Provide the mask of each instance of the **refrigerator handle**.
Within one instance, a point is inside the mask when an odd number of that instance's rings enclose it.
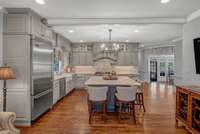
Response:
[[[47,94],[48,94],[54,90],[50,89],[48,90],[43,92],[35,96],[34,95],[34,99],[37,99]]]

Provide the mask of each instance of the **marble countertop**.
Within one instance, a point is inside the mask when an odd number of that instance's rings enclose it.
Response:
[[[71,80],[74,74],[75,73],[62,73],[64,74],[54,75],[54,80],[58,80],[64,78],[66,78],[66,81]]]
[[[101,85],[106,86],[104,85],[109,86],[114,86],[112,85],[117,86],[140,86],[140,83],[139,83],[132,79],[127,76],[117,76],[118,79],[116,80],[104,80],[102,76],[93,76],[89,78],[85,83],[85,85],[96,86],[103,86]]]

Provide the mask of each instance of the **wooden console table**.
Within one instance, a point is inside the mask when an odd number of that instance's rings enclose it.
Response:
[[[180,121],[185,125],[186,129],[192,133],[193,134],[200,134],[200,86],[177,86],[176,97],[176,124],[178,127],[178,122]]]

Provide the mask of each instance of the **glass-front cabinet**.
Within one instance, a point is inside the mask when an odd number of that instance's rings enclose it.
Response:
[[[185,86],[181,87],[177,87],[176,96],[176,124],[178,127],[178,121],[181,121],[187,129],[188,130],[192,133],[196,134],[200,134],[200,89],[199,91],[200,87],[198,86]]]
[[[198,94],[192,93],[191,96],[191,111],[190,111],[192,116],[190,116],[190,120],[191,128],[196,132],[200,133],[200,94]]]

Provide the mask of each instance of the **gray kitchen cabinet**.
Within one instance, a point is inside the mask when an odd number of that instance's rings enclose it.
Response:
[[[118,64],[119,66],[124,65],[124,53],[123,52],[119,52],[118,57]]]
[[[60,97],[59,98],[60,92],[60,85],[59,80],[55,80],[53,84],[53,104],[54,104],[58,101]]]
[[[36,36],[41,36],[42,30],[42,28],[41,17],[37,15],[33,15],[31,16],[32,18],[32,22],[31,31],[32,29],[31,34],[32,34]]]
[[[123,66],[128,66],[137,65],[137,59],[138,61],[137,56],[137,55],[132,52],[120,52],[118,56],[118,65]]]
[[[80,52],[79,54],[78,52],[79,58],[79,65],[86,65],[86,53],[84,52]]]
[[[41,20],[43,19],[45,19],[30,9],[26,8],[22,9],[9,8],[6,10],[10,13],[4,15],[4,34],[31,34],[31,35],[40,37],[44,38],[48,40],[52,40],[52,30],[47,26],[43,24]]]
[[[4,17],[4,33],[10,34],[8,33],[17,34],[23,33],[24,34],[29,34],[30,32],[30,16],[27,14],[6,14]]]
[[[88,52],[87,54],[86,52],[86,65],[90,66],[93,65],[93,56],[92,52]]]
[[[88,66],[93,65],[93,60],[92,53],[90,52],[73,52],[72,57],[72,61],[74,66]]]
[[[76,74],[75,80],[75,84],[74,85],[76,89],[81,89],[85,87],[85,75],[78,74],[77,76]]]
[[[72,55],[72,62],[73,66],[78,66],[80,64],[79,59],[79,53],[75,52],[73,52]]]

